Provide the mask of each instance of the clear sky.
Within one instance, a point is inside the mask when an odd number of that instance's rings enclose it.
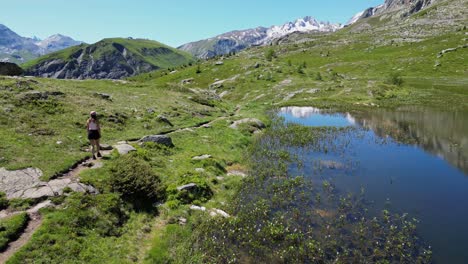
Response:
[[[251,28],[261,26],[279,25],[306,16],[313,16],[319,20],[344,23],[356,13],[368,7],[381,4],[385,0],[233,0],[229,1],[217,0],[0,0],[0,22],[22,36],[43,38],[58,33],[70,36],[75,39],[91,43],[107,37],[125,37],[146,38],[156,40],[172,46],[178,46],[185,43],[211,37],[231,30]]]

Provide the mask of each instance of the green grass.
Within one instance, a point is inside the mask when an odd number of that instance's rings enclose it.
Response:
[[[465,37],[464,32],[448,32],[416,42],[392,43],[387,35],[384,42],[378,42],[368,33],[354,33],[348,28],[335,34],[299,36],[298,40],[308,37],[314,39],[300,44],[292,43],[267,47],[255,47],[224,59],[224,65],[215,65],[215,60],[202,61],[195,65],[177,67],[175,73],[167,69],[135,76],[124,81],[88,81],[0,78],[0,166],[11,169],[37,167],[43,171],[45,181],[90,154],[84,151],[88,144],[84,127],[89,111],[95,110],[100,114],[103,132],[102,143],[113,144],[117,142],[188,127],[214,120],[210,128],[194,128],[170,134],[175,148],[166,148],[154,145],[135,145],[137,151],[131,155],[146,162],[167,188],[165,201],[159,207],[157,216],[136,210],[127,205],[111,188],[111,163],[119,159],[116,154],[104,161],[104,168],[83,171],[80,176],[82,182],[91,184],[101,191],[101,195],[91,197],[78,195],[66,199],[60,209],[46,211],[44,224],[25,247],[9,263],[34,262],[56,263],[70,261],[118,263],[145,261],[149,263],[180,262],[201,262],[202,252],[193,251],[185,258],[177,253],[190,249],[200,226],[206,221],[206,216],[189,210],[190,203],[221,209],[231,213],[229,204],[244,185],[241,177],[227,176],[225,171],[231,168],[246,170],[249,163],[248,150],[255,138],[250,133],[229,128],[230,122],[243,118],[256,117],[270,125],[268,112],[282,106],[292,105],[353,110],[372,111],[376,105],[383,108],[396,108],[404,106],[421,106],[450,111],[468,112],[468,80],[466,76],[466,48],[436,58],[441,50],[462,45]],[[142,40],[108,39],[101,42],[100,56],[109,52],[111,43],[120,43],[136,54],[143,48],[153,44]],[[202,195],[183,197],[175,191],[176,187],[191,182],[204,186]],[[25,94],[33,90],[44,92],[61,91],[63,95],[50,97],[46,100],[23,100]],[[389,75],[394,72],[399,73],[403,81],[402,86],[387,82]],[[193,161],[191,157],[208,154],[213,157],[205,161]],[[69,49],[58,54],[49,55],[67,57],[77,50]],[[99,98],[95,92],[111,94],[112,101]],[[174,126],[159,122],[158,115],[166,116]],[[175,224],[181,216],[189,221],[184,227]],[[269,61],[264,54],[271,48],[276,56]],[[221,87],[209,88],[216,80],[226,80]],[[154,227],[154,222],[169,222],[167,226]],[[183,84],[181,80],[193,78],[191,83]],[[216,96],[222,93],[226,94],[221,100]],[[440,62],[440,66],[434,67],[436,61]]]
[[[25,213],[21,213],[16,215],[6,218],[0,220],[0,252],[4,251],[8,246],[9,242],[16,240],[21,234],[27,226],[29,220],[29,216]]]

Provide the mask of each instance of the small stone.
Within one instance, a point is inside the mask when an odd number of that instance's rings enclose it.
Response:
[[[194,183],[190,183],[182,186],[177,187],[178,192],[179,191],[186,190],[190,190],[195,188],[198,186]]]
[[[63,142],[61,141],[57,141],[56,144],[59,145],[63,144]]]
[[[215,65],[220,66],[220,65],[224,65],[224,62],[222,61],[217,61],[215,64]]]
[[[191,210],[206,211],[206,207],[201,206],[191,205],[190,208]]]
[[[188,78],[190,79],[185,79],[181,81],[182,86],[183,85],[187,84],[191,84],[194,80],[194,78]]]
[[[197,156],[193,157],[192,160],[204,160],[212,158],[212,156],[207,154],[199,156]]]
[[[112,99],[111,95],[104,93],[100,93],[96,92],[95,94],[94,92],[94,95],[99,97],[105,100],[112,101]]]
[[[196,168],[195,171],[201,173],[205,172],[205,169],[203,168]]]
[[[104,151],[113,150],[113,147],[111,145],[105,144],[100,144],[100,150],[106,150]]]
[[[186,225],[187,223],[187,219],[186,218],[182,218],[182,217],[178,219],[178,223],[181,225]]]

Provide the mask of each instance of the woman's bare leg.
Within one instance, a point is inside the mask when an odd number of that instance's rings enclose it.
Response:
[[[91,152],[94,158],[95,152],[95,147],[96,143],[95,140],[90,140],[91,146]]]
[[[95,141],[97,152],[98,157],[100,157],[101,156],[100,151],[100,140],[99,139],[95,140]]]

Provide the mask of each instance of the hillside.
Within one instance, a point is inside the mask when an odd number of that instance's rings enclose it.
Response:
[[[114,38],[112,39],[106,39],[90,45],[84,44],[56,52],[42,57],[22,65],[25,70],[25,74],[28,75],[61,79],[118,79],[160,69],[165,69],[188,64],[194,60],[190,55],[167,46],[155,41],[139,39],[132,39]]]

